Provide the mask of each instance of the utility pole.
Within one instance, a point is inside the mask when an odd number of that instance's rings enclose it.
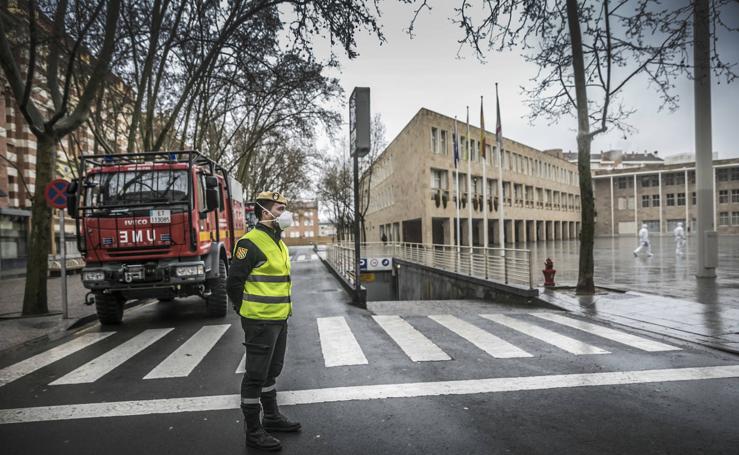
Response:
[[[350,152],[353,159],[354,215],[354,275],[354,302],[361,306],[366,305],[366,295],[362,292],[360,279],[361,271],[360,263],[361,257],[359,213],[359,158],[368,155],[370,148],[370,89],[366,87],[355,87],[350,97],[349,108]]]
[[[697,252],[696,276],[700,278],[715,278],[718,260],[718,236],[714,226],[714,194],[713,189],[715,184],[712,159],[712,133],[711,110],[709,0],[695,0],[694,5],[694,61],[695,143],[697,223],[696,230]]]

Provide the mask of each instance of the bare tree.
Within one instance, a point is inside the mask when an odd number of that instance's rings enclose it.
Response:
[[[362,241],[367,242],[366,223],[366,216],[370,207],[372,192],[372,184],[373,176],[376,171],[376,164],[380,155],[384,150],[387,144],[386,135],[386,128],[382,119],[381,114],[377,113],[372,118],[370,129],[370,150],[368,154],[360,160],[360,172],[361,178],[359,188],[360,193],[358,218],[360,223],[362,234]]]
[[[674,92],[674,78],[684,74],[690,76],[691,65],[688,61],[688,51],[692,45],[691,23],[694,0],[672,8],[664,8],[657,0],[610,1],[590,2],[574,0],[503,0],[483,2],[482,11],[473,8],[469,0],[462,0],[460,6],[454,9],[455,21],[464,32],[461,42],[470,45],[483,60],[488,50],[523,49],[524,58],[540,67],[529,88],[523,91],[528,95],[532,120],[541,117],[557,122],[562,116],[574,115],[577,119],[578,166],[582,207],[579,267],[577,293],[594,293],[593,268],[594,210],[590,163],[590,151],[593,138],[613,127],[622,131],[632,130],[627,118],[635,111],[623,104],[620,97],[628,83],[640,77],[646,78],[656,89],[664,107],[675,109],[679,101]],[[736,31],[721,20],[721,9],[734,2],[730,0],[714,0],[712,12],[714,50],[712,61],[715,71],[730,83],[735,77],[732,65],[721,60],[715,45],[721,29]],[[415,1],[417,8],[409,30],[410,34],[420,13],[431,8],[429,0]]]
[[[323,205],[329,209],[329,220],[336,228],[338,242],[348,239],[347,233],[351,232],[354,221],[353,216],[354,211],[352,185],[353,187],[352,168],[350,159],[342,153],[341,158],[330,159],[321,165],[316,194]]]
[[[87,121],[96,95],[108,72],[115,45],[115,39],[121,0],[101,0],[97,2],[60,0],[56,2],[38,4],[31,0],[23,4],[23,13],[9,9],[6,2],[0,13],[0,64],[17,105],[37,142],[36,182],[33,197],[31,227],[23,309],[23,315],[48,313],[46,284],[50,243],[51,210],[45,203],[44,190],[53,177],[57,143]],[[51,102],[51,108],[32,95],[33,91],[48,92]],[[79,77],[79,90],[73,90],[73,77]],[[45,58],[46,67],[39,63],[40,58]]]

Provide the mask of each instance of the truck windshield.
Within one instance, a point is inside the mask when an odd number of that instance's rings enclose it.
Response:
[[[150,204],[179,202],[188,203],[188,189],[187,172],[183,170],[148,170],[142,171],[103,173],[97,173],[90,176],[87,183],[87,206],[97,208],[109,207],[124,208],[128,204]]]

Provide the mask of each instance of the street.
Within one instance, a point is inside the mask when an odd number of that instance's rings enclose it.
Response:
[[[448,313],[424,315],[409,311],[405,301],[379,315],[347,304],[350,298],[309,247],[292,247],[294,313],[291,319],[285,370],[277,382],[282,413],[303,423],[302,434],[279,435],[286,454],[381,453],[437,454],[546,453],[736,453],[739,437],[736,429],[739,398],[739,357],[666,338],[659,339],[545,308],[530,308],[475,305],[453,307]],[[98,324],[71,337],[24,348],[0,359],[0,437],[3,454],[245,453],[244,434],[238,396],[243,370],[243,334],[237,315],[231,311],[225,319],[208,319],[198,298],[165,303],[153,302],[126,312],[121,327],[101,328]]]

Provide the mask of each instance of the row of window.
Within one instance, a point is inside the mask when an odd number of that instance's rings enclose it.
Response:
[[[314,232],[312,231],[307,231],[301,234],[300,232],[293,230],[288,230],[287,233],[288,233],[290,238],[300,238],[298,237],[310,238],[314,237]]]
[[[729,216],[729,212],[725,211],[723,212],[719,212],[719,225],[727,226],[732,225],[739,226],[739,211],[735,211],[731,212],[731,216]]]
[[[729,190],[719,190],[719,204],[739,203],[739,189],[731,189],[731,198],[729,198]],[[667,193],[665,199],[666,206],[685,206],[685,201],[686,193],[682,192],[676,193]],[[642,195],[641,206],[644,208],[660,206],[660,194],[652,194],[650,195]],[[622,201],[628,198],[620,197],[619,200],[619,209],[624,209],[628,203]],[[691,204],[696,205],[696,192],[691,192]]]
[[[716,169],[716,180],[720,182],[726,182],[730,180],[735,181],[739,181],[739,167],[733,168],[722,168]],[[663,186],[685,185],[685,172],[676,172],[674,173],[664,173],[662,176],[662,182]],[[641,176],[637,178],[641,188],[655,187],[659,187],[659,176],[655,174]],[[618,189],[622,189],[633,188],[634,180],[634,176],[615,177],[615,184]],[[696,179],[694,170],[687,171],[689,184],[695,184]]]
[[[578,185],[576,172],[564,168],[551,163],[529,157],[510,151],[504,150],[502,168],[521,174],[545,178],[569,185]],[[442,155],[449,155],[450,141],[453,148],[455,136],[444,130],[432,126],[431,131],[431,147],[432,153]],[[480,151],[480,141],[470,138],[468,148],[468,142],[464,136],[460,136],[460,160],[470,160],[474,162],[483,161]],[[485,150],[485,160],[493,169],[498,167],[497,148],[486,143]]]
[[[509,206],[574,210],[580,210],[580,195],[573,194],[504,181],[502,184],[504,203]],[[447,170],[431,169],[431,190],[449,190],[448,178],[449,174]],[[487,179],[487,194],[493,199],[498,197],[498,179]],[[472,176],[472,193],[480,196],[483,192],[482,184],[483,180],[481,176]],[[468,193],[467,178],[466,174],[459,173],[459,193]],[[454,181],[454,174],[451,179]]]

